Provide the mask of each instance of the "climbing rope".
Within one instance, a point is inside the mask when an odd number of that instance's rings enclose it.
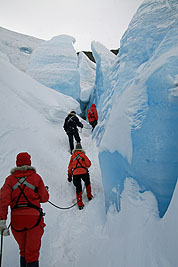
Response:
[[[59,209],[65,210],[68,209],[72,208],[77,205],[78,201],[72,205],[68,207],[62,207],[58,206],[50,201],[48,199],[48,203]],[[82,194],[83,194],[85,187],[85,185],[82,190]]]
[[[76,204],[77,206],[77,202],[72,205],[68,207],[61,207],[56,205],[50,201],[48,199],[48,203],[49,203],[55,207],[59,209],[60,209],[64,210],[69,209],[75,206]]]

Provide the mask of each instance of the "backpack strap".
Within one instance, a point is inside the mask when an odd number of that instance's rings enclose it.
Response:
[[[74,116],[72,116],[68,118],[67,122],[68,126],[70,122],[73,121],[74,122],[74,120],[73,120]]]
[[[16,229],[11,225],[12,229],[18,232],[23,232],[23,231],[31,229],[35,227],[40,223],[42,216],[46,215],[43,212],[42,208],[39,207],[35,205],[31,204],[24,192],[25,187],[27,187],[37,192],[37,187],[31,184],[26,181],[27,176],[25,177],[15,177],[19,180],[18,181],[12,188],[14,192],[18,187],[20,191],[20,193],[18,197],[15,206],[11,209],[13,210],[18,208],[22,208],[26,207],[33,208],[39,211],[39,216],[37,221],[35,225],[30,228],[25,228],[20,230]],[[19,200],[22,195],[23,195],[27,202],[25,203],[18,204]],[[23,187],[20,186],[24,185],[23,186]]]
[[[88,169],[80,163],[80,160],[84,160],[82,159],[84,158],[80,157],[79,153],[73,160],[73,161],[77,160],[76,166],[72,171],[72,175],[74,171],[74,170],[78,168],[83,168],[87,170],[88,173]]]
[[[79,159],[83,160],[82,159],[84,158],[80,157],[79,153],[73,160],[73,161],[76,160],[79,162]]]
[[[36,188],[35,186],[31,184],[26,181],[27,176],[25,177],[17,177],[18,179],[18,181],[12,188],[13,191],[18,188],[21,184],[24,184],[29,188],[35,191],[37,190],[37,186]]]
[[[75,116],[70,116],[72,117],[69,117],[66,123],[66,126],[69,131],[69,132],[73,132],[76,128],[76,124],[75,119],[74,121]]]
[[[92,118],[94,117],[95,119],[95,115],[94,112],[91,111],[91,107],[88,111],[89,111],[89,117]]]

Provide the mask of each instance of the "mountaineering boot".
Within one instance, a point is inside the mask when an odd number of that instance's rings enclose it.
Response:
[[[88,200],[90,201],[93,197],[93,195],[91,193],[91,184],[89,184],[86,188]]]
[[[80,210],[84,208],[84,205],[82,201],[82,192],[78,193],[76,193],[77,199],[78,208],[80,209]]]
[[[31,262],[27,263],[26,267],[39,267],[39,261],[33,261],[35,262]]]
[[[20,259],[20,267],[26,267],[26,262],[25,258],[21,256]]]

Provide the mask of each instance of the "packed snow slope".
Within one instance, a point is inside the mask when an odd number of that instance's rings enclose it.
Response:
[[[100,80],[99,86],[94,88],[98,99],[98,105],[100,122],[94,134],[100,149],[100,161],[106,200],[106,208],[109,208],[110,203],[114,203],[118,211],[120,208],[120,198],[116,196],[122,192],[126,177],[130,176],[136,179],[140,186],[142,191],[151,190],[154,194],[158,202],[159,212],[161,217],[165,214],[173,194],[178,175],[178,73],[178,1],[149,0],[145,0],[141,6],[139,7],[121,41],[120,51],[114,63],[110,68],[105,67],[105,78],[102,78],[103,70],[98,70],[96,81]],[[100,53],[100,49],[98,48],[96,61],[102,62],[105,55]],[[101,89],[100,84],[102,84],[103,92],[100,92]]]
[[[67,207],[73,205],[73,200],[76,201],[75,196],[75,190],[73,184],[69,184],[67,180],[67,169],[70,158],[68,139],[63,128],[64,120],[68,113],[73,109],[80,113],[79,103],[71,97],[62,94],[46,87],[34,80],[26,74],[20,71],[10,64],[4,56],[0,55],[0,92],[1,96],[0,101],[1,117],[0,140],[0,150],[1,176],[0,187],[4,183],[4,179],[10,174],[10,170],[15,166],[15,156],[21,151],[28,151],[32,156],[32,164],[43,178],[45,183],[50,187],[50,200],[54,203],[63,207]],[[91,134],[89,129],[83,129],[81,135],[83,148],[87,150],[87,154],[92,162],[91,174],[93,194],[96,195],[95,200],[88,205],[86,199],[86,195],[84,192],[84,201],[86,204],[86,212],[79,215],[77,207],[65,211],[59,210],[49,204],[44,204],[45,210],[47,212],[46,221],[49,227],[42,250],[42,254],[46,255],[41,262],[41,266],[57,266],[61,264],[68,266],[73,257],[78,259],[78,253],[76,245],[78,242],[79,246],[78,249],[81,250],[79,240],[81,234],[80,229],[85,236],[90,233],[92,236],[93,228],[89,225],[94,225],[95,220],[97,222],[95,228],[100,227],[104,222],[105,213],[100,171],[95,145],[91,138]],[[19,258],[17,245],[12,237],[6,239],[4,245],[3,266],[19,266]],[[87,123],[83,120],[83,124],[88,127]]]
[[[34,49],[38,47],[44,41],[40,39],[30,36],[11,31],[4,28],[0,27],[0,52],[6,54],[12,64],[21,70],[24,71],[28,68],[30,57]]]
[[[47,267],[92,267],[128,267],[132,266],[143,267],[175,267],[177,263],[178,234],[177,230],[178,220],[178,188],[176,188],[168,210],[164,218],[160,220],[158,215],[157,202],[152,192],[140,192],[140,187],[134,179],[129,177],[125,180],[125,185],[121,200],[121,210],[118,214],[112,204],[106,216],[102,186],[100,168],[98,160],[98,151],[94,141],[91,137],[91,133],[86,122],[82,120],[85,127],[80,133],[83,147],[92,162],[90,173],[94,198],[91,202],[87,202],[85,190],[83,196],[85,207],[81,212],[76,206],[67,210],[60,210],[47,203],[42,205],[46,213],[45,220],[46,224],[45,233],[42,239],[42,246],[40,256],[40,266]],[[0,152],[1,174],[0,187],[4,183],[4,179],[9,175],[10,171],[15,165],[15,156],[22,151],[28,151],[32,156],[32,164],[43,178],[45,184],[49,186],[50,192],[50,201],[61,207],[70,207],[75,196],[74,185],[67,182],[67,168],[70,157],[67,137],[63,129],[64,118],[70,110],[79,111],[78,101],[45,87],[11,65],[5,58],[0,55],[0,92],[1,96],[0,101],[1,120],[0,135]],[[19,253],[17,245],[12,236],[4,238],[2,265],[8,267],[19,267]],[[113,140],[118,141],[113,134]],[[10,214],[7,223],[9,225]]]

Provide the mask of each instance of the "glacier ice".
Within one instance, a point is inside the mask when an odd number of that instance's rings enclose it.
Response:
[[[80,100],[83,102],[88,102],[90,98],[91,93],[94,87],[96,76],[96,64],[91,61],[83,52],[80,52],[78,58],[79,56],[78,66],[79,64],[80,82],[81,91],[80,94]]]
[[[100,149],[100,154],[99,156],[101,167],[106,200],[106,210],[111,202],[115,204],[119,211],[119,201],[117,201],[116,193],[111,189],[116,188],[119,193],[122,192],[124,181],[127,177],[132,177],[136,179],[140,186],[141,190],[149,190],[153,192],[158,202],[159,211],[161,217],[165,214],[172,196],[178,176],[178,100],[177,96],[178,54],[178,1],[161,1],[145,0],[139,8],[133,18],[121,41],[121,45],[119,54],[114,62],[109,69],[105,69],[105,75],[97,86],[96,91],[102,88],[101,97],[98,104],[99,110],[99,124],[94,134]],[[98,62],[102,62],[102,54],[97,52]]]
[[[90,99],[90,97],[94,89],[95,82],[96,76],[96,64],[89,59],[83,52],[79,52],[78,59],[78,66],[80,77],[80,89],[81,87],[80,96],[80,100],[81,114],[83,118],[86,117],[85,114],[85,110],[87,106]]]
[[[52,88],[62,93],[73,97],[74,99],[79,100],[80,92],[80,77],[78,67],[78,60],[75,49],[74,49],[73,45],[75,42],[75,38],[71,36],[67,35],[61,35],[54,37],[50,40],[43,43],[38,48],[34,50],[31,56],[30,63],[27,73],[44,85],[48,87]]]
[[[44,43],[33,52],[31,56],[30,65],[27,71],[28,74],[41,83],[46,86],[56,90],[64,94],[71,96],[75,99],[80,103],[81,113],[82,116],[85,117],[85,109],[87,105],[89,100],[95,84],[96,70],[96,64],[91,61],[83,52],[80,52],[78,56],[73,46],[75,42],[75,38],[71,36],[67,35],[59,35]]]
[[[30,36],[22,34],[12,31],[6,29],[2,27],[0,27],[0,37],[1,35],[0,42],[0,52],[5,54],[9,59],[10,62],[19,69],[25,72],[29,66],[30,56],[33,50],[39,46],[44,41],[40,39]]]
[[[104,89],[103,87],[104,83],[106,87],[106,85],[107,79],[105,79],[107,76],[107,72],[110,68],[114,62],[116,58],[116,55],[113,53],[102,44],[100,42],[94,41],[91,44],[91,46],[92,52],[96,62],[96,74],[97,78],[95,81],[95,85],[91,95],[90,100],[89,107],[92,103],[96,103],[94,104],[99,105],[101,101],[101,94],[102,96]]]

